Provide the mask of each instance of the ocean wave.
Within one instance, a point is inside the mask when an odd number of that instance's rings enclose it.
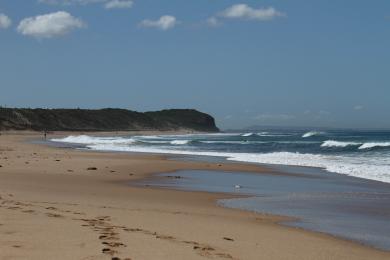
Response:
[[[51,141],[56,142],[66,143],[81,144],[132,144],[136,142],[136,140],[132,138],[116,137],[94,137],[85,135],[82,135],[78,136],[69,136],[64,138],[56,139],[51,139]]]
[[[185,145],[190,143],[192,141],[190,140],[174,140],[169,142],[171,143],[169,144],[176,145]]]
[[[328,141],[323,142],[321,146],[322,147],[340,147],[355,146],[359,146],[358,149],[361,150],[367,150],[377,148],[381,148],[390,147],[390,142],[365,142],[367,143],[359,142],[347,142],[331,140],[326,140]]]
[[[323,133],[325,132],[314,131],[309,131],[302,135],[302,138],[306,138],[316,136],[325,134]]]
[[[256,134],[254,133],[244,133],[246,134],[241,134],[242,137],[247,137],[256,136]]]
[[[241,134],[241,137],[253,137],[257,136],[264,137],[276,137],[291,136],[291,134],[274,133],[264,132],[261,132],[257,133],[247,133]]]
[[[168,144],[171,142],[169,141],[153,140],[137,140],[137,142],[147,144]]]
[[[365,149],[381,148],[386,147],[390,147],[390,142],[367,142],[369,143],[365,143],[361,145],[358,149],[362,150]]]
[[[200,141],[200,143],[211,144],[245,144],[243,145],[258,143],[265,143],[267,142],[255,141],[224,141],[220,140],[222,141]]]
[[[353,142],[346,142],[331,140],[326,140],[328,141],[324,141],[321,145],[321,147],[339,147],[356,146],[360,145],[363,143]]]
[[[241,144],[245,145],[254,144],[315,144],[320,142],[310,141],[251,141],[247,140],[241,141],[225,141],[221,140],[211,141],[207,141],[201,140],[203,141],[199,141],[200,143],[211,144]]]
[[[150,135],[146,136],[134,136],[134,138],[141,139],[160,139],[161,137],[162,136],[153,135]]]

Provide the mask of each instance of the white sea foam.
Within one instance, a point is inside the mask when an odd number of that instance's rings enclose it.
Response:
[[[118,137],[94,137],[85,135],[81,135],[79,136],[70,136],[60,139],[51,139],[51,141],[58,142],[66,143],[81,144],[132,144],[136,142],[136,140],[132,138]]]
[[[76,136],[71,136],[63,139],[54,139],[54,141],[85,144],[89,148],[95,150],[133,152],[152,153],[175,154],[226,157],[228,160],[246,162],[269,164],[317,167],[322,168],[328,171],[352,176],[390,183],[390,158],[385,156],[366,155],[357,155],[351,156],[343,155],[326,155],[303,153],[280,152],[262,153],[239,153],[204,151],[191,151],[180,149],[180,145],[188,143],[190,140],[171,140],[171,142],[177,142],[177,145],[168,148],[134,145],[134,138],[110,138],[102,137]],[[390,146],[390,143],[367,143],[360,146],[362,150],[380,146]]]
[[[308,132],[302,135],[303,138],[313,137],[314,136],[322,135],[325,133],[323,132],[315,131],[312,131]]]
[[[227,141],[219,140],[221,141],[217,140],[219,141],[200,141],[201,143],[210,144],[251,144],[258,143],[258,144],[262,143],[266,143],[268,142],[258,141]]]
[[[248,137],[256,135],[257,134],[251,133],[247,133],[240,135],[243,137]]]
[[[158,139],[162,137],[160,136],[155,135],[152,135],[148,136],[136,136],[137,138],[148,139]]]
[[[176,145],[183,145],[187,144],[191,142],[190,140],[174,140],[169,142],[171,143],[169,144]]]
[[[353,142],[346,142],[331,140],[327,140],[321,144],[321,147],[339,147],[356,146],[360,145],[363,143]]]
[[[367,149],[371,149],[381,147],[390,147],[390,142],[368,142],[364,143],[360,142],[345,142],[330,140],[326,141],[322,143],[321,147],[340,147],[355,146],[359,146],[358,149],[362,150]]]
[[[359,149],[370,149],[378,147],[390,147],[390,142],[368,142],[370,143],[365,143],[360,146]]]
[[[171,142],[169,141],[153,140],[138,140],[138,142],[148,144],[168,144]]]
[[[203,141],[199,141],[200,143],[211,144],[241,144],[245,145],[252,144],[268,144],[272,143],[283,144],[315,144],[319,142],[311,141],[250,141],[246,140],[242,141],[229,141],[219,140],[211,141],[207,141],[201,140]]]

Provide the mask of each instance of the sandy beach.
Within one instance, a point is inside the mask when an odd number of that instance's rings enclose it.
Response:
[[[28,141],[41,138],[41,134],[30,132],[5,132],[0,137],[0,259],[182,259],[390,259],[390,253],[326,235],[295,228],[279,225],[280,217],[218,207],[215,202],[226,195],[128,186],[129,181],[148,177],[155,173],[189,169],[255,172],[259,174],[282,174],[253,164],[194,162],[167,160],[165,156],[137,154],[89,152],[33,144]]]

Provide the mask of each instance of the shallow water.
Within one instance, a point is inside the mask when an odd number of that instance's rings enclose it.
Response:
[[[226,199],[217,202],[226,207],[238,208],[253,211],[262,212],[299,218],[299,221],[290,222],[284,224],[326,233],[356,241],[390,251],[390,188],[389,184],[329,173],[318,169],[306,168],[290,168],[290,172],[303,173],[302,177],[283,175],[253,174],[252,173],[205,171],[182,171],[166,174],[161,174],[159,178],[153,178],[139,183],[136,185],[148,185],[187,190],[230,193],[250,196],[246,198]],[[237,184],[241,188],[236,188]]]

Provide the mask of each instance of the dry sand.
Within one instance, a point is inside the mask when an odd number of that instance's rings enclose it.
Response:
[[[206,169],[250,171],[268,175],[270,170],[258,166],[233,163],[220,164],[166,160],[164,156],[140,155],[88,152],[48,147],[27,143],[26,139],[41,138],[36,133],[3,133],[0,137],[0,259],[149,259],[342,259],[390,259],[390,253],[378,250],[326,235],[283,226],[276,223],[283,218],[217,207],[215,201],[225,195],[146,188],[129,187],[128,181],[147,177],[153,173],[172,171],[180,169]],[[87,169],[96,166],[96,171]]]

